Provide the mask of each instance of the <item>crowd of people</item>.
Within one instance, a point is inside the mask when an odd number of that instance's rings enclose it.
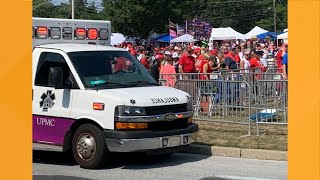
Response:
[[[284,44],[278,47],[272,41],[270,42],[248,41],[240,44],[238,41],[232,43],[228,42],[214,42],[203,46],[199,45],[181,44],[171,44],[165,47],[156,48],[141,46],[136,46],[129,43],[124,43],[118,46],[127,50],[140,61],[145,68],[149,71],[158,82],[161,74],[166,81],[165,85],[173,87],[177,77],[175,76],[167,76],[164,74],[189,73],[201,73],[198,78],[206,80],[210,78],[206,73],[211,73],[219,71],[248,72],[253,69],[259,69],[261,73],[266,71],[271,68],[276,69],[278,73],[282,73],[284,78],[288,79],[288,45]]]

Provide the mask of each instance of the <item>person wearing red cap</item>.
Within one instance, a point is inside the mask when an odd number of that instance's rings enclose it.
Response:
[[[185,55],[182,56],[179,60],[179,72],[182,73],[195,73],[195,60],[193,56],[192,55],[192,49],[190,48],[188,48]]]
[[[148,58],[149,57],[145,56],[143,57],[142,57],[140,61],[143,66],[149,71],[150,69],[149,65]]]
[[[116,58],[116,63],[115,63],[113,68],[114,72],[122,71],[126,71],[127,66],[126,64],[126,60],[122,57]]]
[[[196,53],[197,58],[195,60],[195,67],[197,72],[199,72],[201,67],[201,63],[203,62],[205,58],[204,57],[201,53],[201,52],[200,48],[198,48],[194,50],[195,55]]]
[[[257,53],[255,53],[252,57],[249,62],[250,62],[250,68],[254,70],[253,71],[254,73],[255,69],[260,69],[261,72],[265,72],[266,70],[265,66],[264,66],[260,60],[259,54]],[[259,80],[261,76],[261,74],[257,74],[256,77],[257,80]]]

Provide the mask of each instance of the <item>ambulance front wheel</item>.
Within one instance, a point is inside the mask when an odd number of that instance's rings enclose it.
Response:
[[[90,124],[84,124],[79,127],[76,131],[73,136],[72,145],[72,150],[75,161],[79,164],[81,168],[92,169],[97,169],[103,167],[106,163],[108,159],[108,151],[107,147],[103,133],[103,131],[94,125]]]

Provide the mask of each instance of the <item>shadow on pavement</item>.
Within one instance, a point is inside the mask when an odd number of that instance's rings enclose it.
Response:
[[[52,175],[33,175],[32,179],[35,180],[93,180],[91,179],[83,178],[70,176],[66,176]]]
[[[165,167],[176,166],[181,164],[199,161],[207,158],[210,156],[198,155],[192,155],[186,154],[176,153],[169,156],[164,155],[162,156],[150,156],[142,155],[142,157],[132,157],[132,159],[127,158],[127,159],[122,158],[117,161],[118,166],[122,166],[122,169],[148,169]]]
[[[102,169],[111,169],[115,168],[130,169],[148,169],[165,167],[176,166],[181,164],[199,161],[207,158],[211,156],[197,155],[191,155],[187,154],[177,153],[170,155],[147,155],[144,153],[110,153],[110,160],[108,164]],[[33,151],[33,163],[46,164],[58,165],[67,166],[78,166],[73,157],[72,153],[51,152],[41,151]]]
[[[205,177],[207,178],[198,179],[201,180],[231,180],[233,179],[229,179],[217,177]]]
[[[71,166],[77,165],[77,163],[75,161],[71,152],[63,152],[65,153],[60,152],[42,151],[38,151],[34,150],[33,153],[33,163],[50,164],[58,165]]]

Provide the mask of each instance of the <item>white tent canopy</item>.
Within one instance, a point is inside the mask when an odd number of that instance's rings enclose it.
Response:
[[[111,38],[111,45],[114,46],[112,45],[117,45],[122,43],[126,41],[124,40],[126,40],[124,35],[120,33],[112,33]]]
[[[243,34],[240,33],[236,31],[230,27],[225,27],[223,28],[212,28],[211,36],[210,38],[211,42],[213,40],[226,40],[239,39],[243,39]]]
[[[188,34],[186,34],[181,36],[180,36],[172,40],[171,39],[171,43],[187,42],[191,42],[198,41],[198,40],[192,38],[194,37]]]
[[[288,32],[284,32],[286,33],[283,33],[277,36],[277,39],[288,39]]]
[[[253,37],[254,36],[258,36],[256,35],[262,34],[268,32],[268,31],[261,28],[257,26],[255,26],[252,30],[245,34],[244,37],[245,39],[249,39]]]

